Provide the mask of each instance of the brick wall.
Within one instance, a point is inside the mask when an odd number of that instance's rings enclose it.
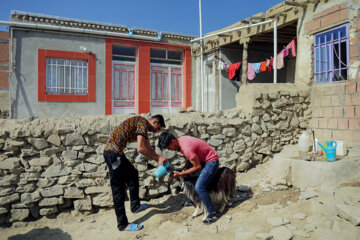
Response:
[[[349,146],[359,145],[360,141],[360,81],[359,76],[360,50],[359,46],[360,28],[360,22],[359,18],[351,18],[350,9],[347,4],[338,4],[314,15],[312,21],[308,21],[305,25],[305,30],[310,31],[313,33],[341,24],[348,21],[352,30],[352,34],[350,34],[350,75],[346,81],[339,82],[330,84],[314,85],[312,89],[311,96],[312,119],[310,121],[310,128],[314,129],[316,137],[322,142],[329,140],[345,140]]]
[[[360,143],[360,81],[350,81],[341,83],[315,86],[312,90],[311,96],[312,118],[310,121],[310,128],[314,129],[315,135],[320,141],[324,142],[327,140],[345,140],[349,146],[352,146]]]
[[[9,62],[9,45],[8,43],[9,37],[9,33],[7,32],[0,32],[0,64],[8,64]],[[9,89],[8,74],[7,72],[0,72],[0,89],[2,88]],[[0,65],[0,70],[8,70],[8,67],[1,67]],[[4,40],[8,42],[2,42],[4,41]]]
[[[308,31],[314,31],[319,30],[325,27],[338,24],[338,23],[347,19],[348,17],[348,7],[346,3],[342,4],[336,5],[326,10],[321,12],[314,15],[312,21],[308,21],[305,26],[305,30]]]

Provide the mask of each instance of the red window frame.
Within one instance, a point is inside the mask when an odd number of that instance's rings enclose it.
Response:
[[[128,45],[138,46],[138,54],[137,65],[138,69],[136,73],[137,81],[138,85],[136,89],[137,97],[137,114],[150,112],[151,105],[150,102],[151,97],[150,92],[151,87],[150,82],[150,53],[150,48],[161,48],[165,46],[169,49],[175,50],[184,51],[183,60],[183,97],[183,106],[187,107],[191,106],[191,47],[171,44],[155,43],[143,41],[138,41],[118,39],[110,39],[106,39],[106,58],[105,65],[106,69],[105,74],[105,114],[109,115],[113,114],[112,109],[112,48],[113,44]]]
[[[119,97],[118,99],[114,97],[113,101],[126,103],[130,103],[129,104],[128,106],[123,106],[117,107],[115,108],[134,107],[135,105],[136,97],[135,93],[136,85],[136,79],[135,71],[136,65],[124,64],[119,64],[115,63],[114,66],[119,65],[120,66],[130,66],[134,68],[132,70],[128,69],[122,70],[124,69],[117,69],[114,67],[114,72],[119,72],[119,75],[121,76],[123,72],[125,72],[127,76],[127,89],[126,98],[124,99],[122,99],[121,86],[122,88],[122,81],[118,84],[120,85],[119,90]],[[134,99],[129,99],[130,92],[129,89],[129,73],[133,73],[134,77],[134,86],[133,93]],[[115,89],[114,85],[113,88],[114,89]],[[120,80],[121,80],[121,78],[120,76]]]
[[[175,95],[174,97],[171,93],[171,96],[175,99],[171,99],[171,107],[182,107],[180,106],[174,106],[173,102],[174,103],[181,103],[181,105],[183,105],[183,101],[182,97],[183,91],[182,93],[183,80],[183,76],[182,71],[176,72],[178,71],[171,71],[170,81],[172,81],[172,77],[174,74],[175,80]],[[178,96],[177,86],[178,86],[178,77],[179,75],[181,80],[180,87],[180,95]],[[179,70],[183,70],[182,68],[172,67],[171,70],[177,69]],[[172,90],[171,88],[170,91]]]
[[[159,103],[166,102],[167,104],[160,107],[168,107],[169,95],[169,88],[168,84],[170,83],[167,83],[167,89],[165,89],[161,87],[161,93],[156,90],[159,88],[157,88],[159,81],[163,87],[164,74],[165,75],[167,75],[167,80],[169,76],[168,69],[167,67],[155,66],[151,66],[153,67],[162,68],[166,69],[166,71],[152,70],[151,68],[151,76],[154,72],[155,74],[156,81],[155,84],[155,99],[152,98],[152,87],[150,92],[151,96],[151,102],[153,103],[157,102]],[[165,90],[167,94],[167,98],[164,98],[164,94]],[[162,75],[161,76],[161,79],[158,79],[158,74]],[[151,77],[151,82],[152,80],[152,75]],[[153,104],[152,106],[154,106]]]
[[[55,50],[39,49],[38,52],[38,101],[61,102],[95,102],[95,54],[91,53],[85,53]],[[66,59],[87,60],[88,62],[88,95],[57,94],[46,94],[46,58],[62,58]]]

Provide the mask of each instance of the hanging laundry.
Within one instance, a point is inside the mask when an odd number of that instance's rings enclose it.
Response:
[[[285,47],[288,51],[291,47],[292,52],[292,56],[294,57],[296,56],[296,52],[295,39],[294,39]]]
[[[277,69],[280,69],[284,67],[284,60],[283,51],[281,51],[277,56]]]
[[[236,62],[238,63],[232,64],[228,67],[229,72],[228,70],[228,76],[230,80],[238,80],[239,82],[240,78],[240,68],[241,62]]]
[[[267,67],[266,68],[267,61],[263,61],[262,63],[261,61],[260,70],[261,71],[263,72],[266,71]]]
[[[272,70],[273,62],[273,58],[271,58],[269,62],[268,71],[269,72],[273,71]]]
[[[288,56],[289,52],[288,49],[285,48],[282,50],[283,54],[284,57]]]
[[[255,73],[259,73],[260,71],[261,62],[257,63],[253,63],[253,66]]]
[[[247,76],[248,80],[252,80],[254,79],[256,74],[255,73],[253,66],[253,63],[248,63]]]
[[[269,67],[270,61],[268,58],[266,61],[267,62],[266,65],[267,69]]]
[[[221,70],[225,70],[225,63],[221,61],[219,61],[218,65],[218,69]]]
[[[224,70],[228,72],[229,71],[228,68],[230,65],[231,64],[228,64],[220,60],[218,60],[218,69],[220,70]]]

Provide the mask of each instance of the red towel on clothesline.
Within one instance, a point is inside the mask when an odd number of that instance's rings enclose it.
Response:
[[[260,71],[264,72],[265,70],[266,72],[266,67],[267,61],[266,60],[262,62],[261,61]]]
[[[241,62],[236,62],[238,63],[232,64],[230,65],[228,69],[229,70],[228,75],[229,79],[232,80],[234,79],[232,78],[234,78],[236,74],[236,70],[238,70],[241,64]]]
[[[268,72],[271,72],[272,70],[273,62],[273,58],[271,58],[270,61],[268,68]]]

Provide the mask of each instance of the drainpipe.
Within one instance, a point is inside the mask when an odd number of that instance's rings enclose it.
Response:
[[[274,74],[273,72],[274,84],[278,83],[277,82],[277,19],[274,19],[274,53],[273,68]]]
[[[162,39],[162,35],[161,33],[156,37],[140,36],[138,36],[134,35],[133,30],[134,29],[130,29],[129,32],[129,37],[138,39],[151,40],[160,41]]]
[[[134,37],[133,30],[134,29],[130,29],[129,32],[129,37],[133,38]]]
[[[10,34],[10,58],[9,67],[11,68],[10,71],[13,72],[14,72],[13,57],[13,30],[11,27]]]

